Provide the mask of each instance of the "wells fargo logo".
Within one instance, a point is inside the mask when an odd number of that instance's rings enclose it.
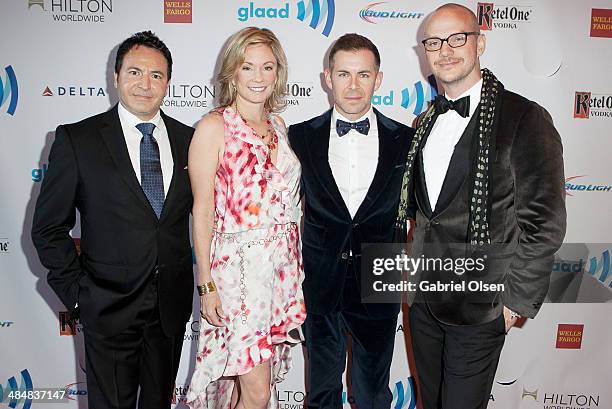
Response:
[[[584,329],[584,324],[559,324],[556,339],[556,349],[580,349],[582,341]]]

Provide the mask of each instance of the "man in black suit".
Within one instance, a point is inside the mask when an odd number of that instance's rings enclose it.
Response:
[[[505,335],[520,316],[534,318],[547,293],[554,254],[562,243],[566,224],[562,147],[561,141],[549,114],[539,105],[505,89],[490,71],[480,69],[479,58],[485,50],[485,36],[480,34],[476,16],[464,6],[448,4],[437,9],[426,19],[423,42],[428,63],[438,83],[444,87],[445,96],[438,96],[430,109],[419,118],[416,133],[409,153],[398,222],[416,216],[413,247],[415,257],[440,258],[463,263],[447,272],[438,267],[420,269],[417,277],[419,293],[410,310],[410,327],[422,400],[425,409],[486,409]],[[490,291],[470,291],[470,282],[502,285]],[[428,285],[465,283],[467,291],[441,287],[433,291]],[[466,269],[465,256],[472,257],[472,268]]]
[[[187,169],[187,155],[193,129],[167,116],[159,109],[171,76],[172,58],[167,46],[150,31],[134,34],[118,47],[115,68],[115,82],[120,102],[109,111],[72,124],[58,126],[49,159],[49,166],[35,209],[32,237],[42,263],[49,269],[48,282],[74,318],[79,315],[84,329],[89,407],[95,409],[135,408],[139,386],[138,408],[169,408],[178,367],[186,323],[191,313],[193,288],[192,256],[189,235],[189,217],[192,199]],[[76,208],[81,217],[81,255],[77,255],[70,231],[74,226]]]
[[[334,107],[322,115],[289,128],[290,142],[302,165],[302,191],[305,202],[303,249],[305,276],[303,286],[307,311],[305,334],[308,353],[308,408],[342,408],[342,374],[345,370],[347,333],[352,336],[352,389],[356,404],[361,409],[389,408],[392,400],[389,384],[389,373],[393,352],[399,303],[365,304],[360,296],[362,243],[387,243],[392,241],[402,176],[413,130],[384,116],[371,106],[371,97],[382,81],[379,52],[371,40],[356,34],[346,34],[338,39],[329,52],[329,66],[325,71],[325,79],[334,99]]]

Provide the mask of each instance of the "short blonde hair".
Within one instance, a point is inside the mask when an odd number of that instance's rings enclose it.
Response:
[[[222,62],[217,78],[219,85],[219,91],[218,102],[221,107],[230,106],[235,102],[237,95],[236,91],[232,84],[236,71],[243,62],[246,50],[249,46],[260,44],[264,44],[270,47],[277,62],[277,80],[272,93],[265,103],[265,108],[270,112],[280,112],[285,108],[286,104],[284,98],[287,93],[288,65],[286,56],[279,41],[273,32],[267,28],[247,27],[232,35],[223,53]]]

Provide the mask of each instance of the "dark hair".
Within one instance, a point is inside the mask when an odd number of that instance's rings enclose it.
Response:
[[[328,61],[329,69],[333,69],[333,62],[335,54],[339,51],[356,51],[364,49],[369,50],[374,54],[377,69],[380,68],[380,55],[378,49],[372,42],[372,41],[365,37],[355,33],[347,33],[342,36],[335,42],[330,50],[328,57]]]
[[[115,67],[115,73],[118,75],[122,67],[124,57],[132,48],[139,46],[145,46],[156,50],[163,54],[167,62],[168,79],[171,79],[172,69],[172,59],[170,51],[162,40],[161,40],[152,32],[147,30],[134,34],[122,42],[118,48],[116,56]]]

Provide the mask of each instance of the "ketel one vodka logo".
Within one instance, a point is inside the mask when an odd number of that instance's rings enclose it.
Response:
[[[491,3],[478,3],[477,8],[477,17],[479,26],[481,30],[486,31],[497,29],[517,29],[520,25],[531,22],[532,16],[532,6],[506,5]]]

